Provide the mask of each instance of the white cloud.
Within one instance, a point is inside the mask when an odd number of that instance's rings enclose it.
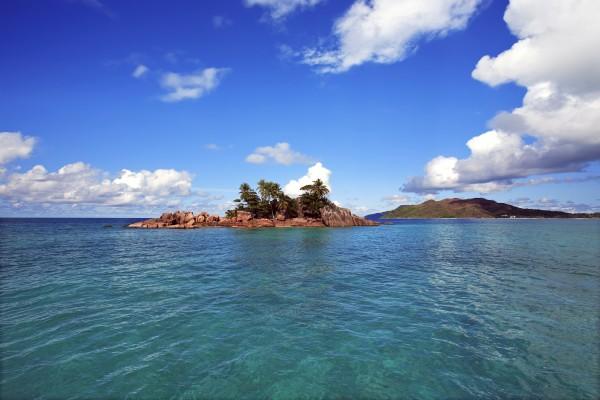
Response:
[[[536,200],[525,197],[524,198],[520,198],[510,201],[509,203],[519,207],[528,208],[541,209],[574,213],[591,213],[600,211],[600,207],[596,205],[592,205],[583,203],[576,203],[572,201],[563,201],[546,197],[543,197]]]
[[[257,6],[261,6],[269,9],[269,15],[274,20],[281,20],[291,13],[298,9],[312,7],[323,1],[324,0],[244,0],[247,7]]]
[[[327,48],[308,48],[303,55],[303,62],[317,67],[318,71],[325,73],[340,73],[367,62],[390,63],[402,60],[414,50],[419,40],[445,36],[449,32],[465,28],[470,18],[476,10],[480,0],[403,0],[356,0],[347,12],[334,23],[333,32],[335,39],[335,46]]]
[[[25,173],[15,173],[8,175],[0,187],[0,196],[5,198],[14,204],[30,203],[73,204],[116,206],[170,205],[180,196],[186,196],[190,194],[192,177],[188,172],[165,169],[132,171],[125,169],[121,170],[116,178],[110,179],[108,174],[82,162],[76,162],[65,166],[54,172],[49,172],[43,165],[37,165]]]
[[[149,70],[150,69],[146,66],[142,64],[141,64],[137,66],[132,73],[132,77],[136,78],[140,78],[146,74]]]
[[[209,68],[189,74],[182,74],[171,72],[164,74],[161,79],[161,86],[169,92],[160,99],[166,102],[177,102],[188,99],[195,99],[199,98],[213,90],[219,85],[222,79],[229,69],[225,68]]]
[[[245,158],[246,162],[256,164],[261,164],[266,162],[267,160],[266,156],[265,156],[261,154],[252,153]]]
[[[373,210],[368,207],[364,206],[353,206],[349,209],[355,213],[359,215],[365,215],[368,211],[372,211]]]
[[[358,205],[349,203],[347,204],[342,204],[336,201],[332,202],[339,207],[341,207],[349,209],[352,213],[357,215],[362,216],[376,212],[377,212],[377,210],[363,205]]]
[[[209,143],[204,146],[204,148],[208,150],[215,151],[219,150],[222,148],[218,145],[213,143]]]
[[[388,207],[393,207],[395,208],[402,205],[407,205],[418,204],[428,200],[432,200],[435,199],[435,195],[431,194],[426,194],[422,196],[416,196],[401,194],[394,194],[396,195],[386,196],[382,198],[382,202]]]
[[[422,193],[442,190],[469,191],[485,193],[506,190],[516,185],[513,179],[548,173],[580,171],[587,161],[598,158],[599,146],[590,146],[564,142],[539,140],[531,144],[526,144],[520,134],[491,130],[469,140],[466,145],[470,150],[470,157],[463,159],[453,157],[437,156],[426,164],[424,177],[414,178],[404,186],[404,191]]]
[[[411,204],[414,202],[412,198],[411,197],[407,195],[403,195],[395,194],[396,195],[387,196],[383,197],[382,200],[383,201],[389,205],[397,206],[400,205],[407,204]]]
[[[466,143],[472,153],[465,159],[441,156],[435,158],[426,165],[425,176],[414,178],[404,186],[405,191],[423,192],[444,190],[488,192],[507,189],[521,184],[512,180],[538,174],[581,171],[589,162],[600,159],[600,51],[600,25],[595,20],[600,13],[600,2],[593,0],[568,1],[512,0],[505,14],[505,20],[518,40],[513,46],[496,57],[484,56],[478,63],[472,74],[474,78],[493,86],[508,82],[514,82],[527,88],[522,106],[511,111],[500,113],[490,122],[494,129],[476,136]],[[534,141],[525,141],[524,136],[533,137]]]
[[[230,26],[233,22],[228,18],[224,16],[218,15],[216,15],[212,17],[212,19],[213,27],[217,29],[224,28]]]
[[[291,197],[299,197],[303,192],[299,189],[306,185],[312,184],[315,180],[320,179],[331,191],[330,181],[331,171],[323,166],[321,162],[318,162],[312,166],[308,169],[307,174],[303,176],[297,180],[291,180],[284,186],[283,190],[285,194]]]
[[[19,132],[0,132],[0,166],[18,158],[25,158],[29,157],[36,143],[36,138],[24,136]]]
[[[271,160],[279,164],[287,165],[296,164],[307,164],[312,162],[311,158],[293,150],[289,144],[285,142],[281,142],[271,146],[257,147],[255,151],[246,157],[246,162],[257,164],[261,164]]]
[[[600,25],[597,20],[600,13],[600,2],[592,0],[512,0],[504,15],[504,19],[511,31],[519,40],[509,49],[495,57],[485,56],[481,58],[472,74],[474,78],[494,86],[511,81],[525,87],[531,87],[542,82],[552,82],[560,92],[576,93],[597,92],[600,88],[600,52],[597,51],[600,39]]]

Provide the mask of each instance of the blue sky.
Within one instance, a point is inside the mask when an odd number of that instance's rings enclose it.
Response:
[[[564,7],[565,2],[449,0],[422,2],[304,0],[148,1],[75,0],[7,1],[0,3],[0,146],[0,216],[95,216],[112,215],[145,216],[176,207],[224,212],[241,182],[254,183],[262,178],[278,181],[292,193],[295,179],[316,176],[328,179],[333,199],[361,214],[432,198],[481,196],[524,206],[586,211],[599,209],[600,116],[597,69],[581,69],[599,61],[585,49],[600,44],[590,29],[580,34],[590,36],[575,55],[565,43],[564,52],[571,63],[551,69],[547,61],[561,57],[560,38],[579,33],[573,21],[554,21],[543,8]],[[599,15],[593,1],[586,2],[571,14],[580,22],[583,15]],[[510,49],[515,43],[532,37],[539,46],[514,55]],[[521,21],[530,21],[546,28],[532,32]],[[543,46],[547,40],[557,44],[552,51]],[[478,136],[471,150],[465,143]]]

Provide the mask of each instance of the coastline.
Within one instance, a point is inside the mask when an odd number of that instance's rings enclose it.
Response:
[[[158,218],[143,220],[127,225],[128,228],[141,229],[194,229],[210,227],[245,228],[266,228],[325,227],[377,226],[381,223],[351,214],[351,210],[331,205],[319,209],[320,218],[300,216],[302,217],[287,218],[282,213],[273,218],[256,218],[248,211],[236,211],[233,216],[223,217],[202,212],[196,215],[190,211],[177,211],[173,213],[164,213]]]

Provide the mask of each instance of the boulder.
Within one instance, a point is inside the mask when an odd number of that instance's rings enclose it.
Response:
[[[220,217],[215,215],[211,215],[206,218],[206,223],[209,225],[216,225],[219,223],[220,219]]]
[[[180,224],[174,224],[172,225],[168,225],[164,226],[164,228],[171,229],[180,229],[185,228],[185,226]]]
[[[282,221],[275,220],[275,225],[273,226],[280,227],[325,227],[321,219],[309,218],[301,218],[293,218]]]
[[[159,219],[164,222],[171,221],[173,220],[174,213],[169,213],[167,212],[162,214]]]
[[[260,228],[269,227],[273,227],[274,225],[274,221],[270,219],[262,218],[258,218],[260,219],[254,219],[250,221],[249,226],[249,227]]]
[[[321,217],[323,222],[326,226],[333,227],[341,227],[354,226],[354,222],[351,211],[347,209],[334,206],[327,206],[320,209]]]
[[[236,219],[234,218],[221,218],[218,223],[219,226],[231,227],[231,226],[235,225],[236,221]]]
[[[161,222],[152,221],[142,225],[142,227],[147,228],[153,229],[160,228],[168,226]]]
[[[188,212],[182,211],[178,211],[176,214],[176,224],[180,225],[184,225],[188,216]]]
[[[252,215],[250,212],[244,211],[237,211],[236,214],[236,222],[241,223],[245,223],[253,219]]]
[[[353,215],[353,220],[354,226],[378,226],[379,224],[377,222],[369,220],[365,218],[360,217]]]
[[[187,225],[190,222],[195,222],[195,218],[193,212],[185,212],[183,218],[183,223]]]
[[[321,217],[324,225],[330,227],[339,227],[362,226],[374,226],[379,224],[365,219],[352,214],[349,209],[338,207],[334,205],[329,205],[320,209]]]

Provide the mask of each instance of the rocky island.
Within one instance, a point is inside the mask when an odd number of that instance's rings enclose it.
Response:
[[[127,227],[134,228],[146,228],[189,229],[207,227],[262,228],[279,227],[332,227],[375,226],[379,223],[355,215],[348,209],[336,206],[327,197],[329,190],[319,179],[310,184],[302,187],[303,194],[295,199],[284,194],[278,183],[261,180],[258,184],[258,192],[244,182],[240,187],[240,197],[234,201],[239,204],[235,209],[227,211],[224,217],[203,212],[196,215],[189,211],[180,211],[163,213],[160,217],[132,223]]]

